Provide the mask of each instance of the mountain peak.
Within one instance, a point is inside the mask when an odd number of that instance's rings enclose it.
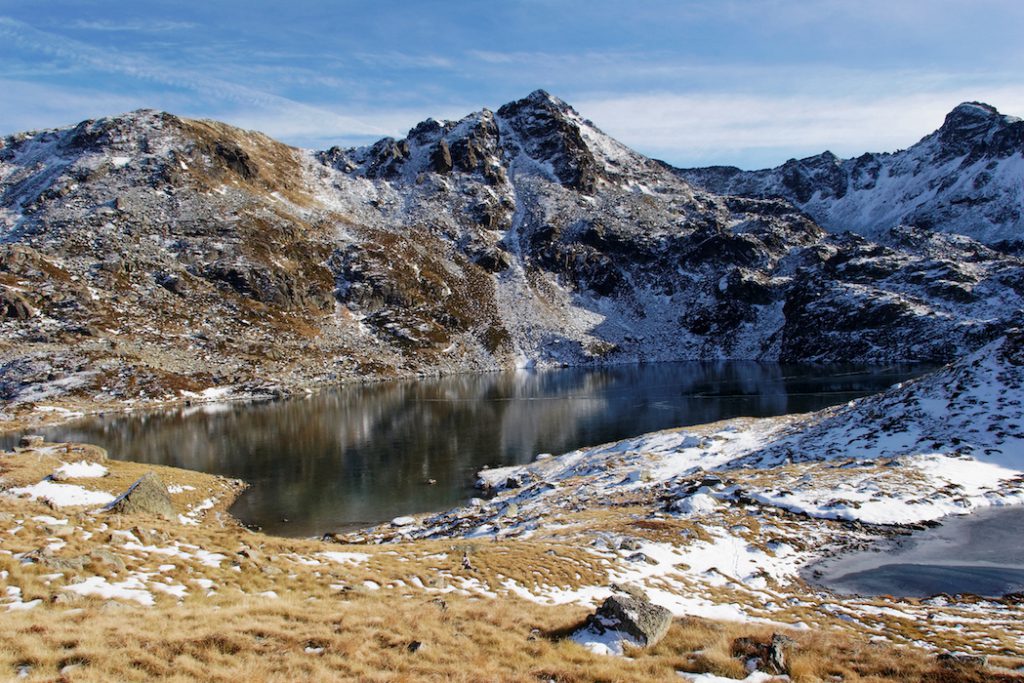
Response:
[[[525,97],[508,103],[499,108],[498,114],[531,110],[539,110],[554,113],[567,114],[576,112],[573,108],[563,100],[542,89],[537,89]]]
[[[893,153],[865,154],[855,158],[839,159],[828,152],[761,171],[739,172],[726,169],[692,169],[680,171],[681,178],[714,193],[750,196],[784,196],[827,229],[838,232],[850,230],[872,237],[888,238],[888,230],[901,224],[927,227],[940,232],[960,233],[989,244],[1019,239],[1024,225],[1019,159],[1024,152],[1024,120],[1000,113],[993,105],[966,100],[949,111],[942,126],[911,147]]]
[[[543,103],[559,105],[565,105],[566,103],[562,100],[552,95],[547,91],[543,89],[536,89],[524,98],[526,100],[538,103]]]
[[[964,102],[955,107],[946,117],[938,132],[943,143],[954,146],[959,154],[963,152],[959,149],[964,145],[973,145],[984,141],[994,129],[1000,127],[1008,117],[1004,117],[993,106],[979,102]]]
[[[960,102],[947,116],[947,121],[951,118],[988,118],[1001,116],[996,108],[989,104],[977,101]]]

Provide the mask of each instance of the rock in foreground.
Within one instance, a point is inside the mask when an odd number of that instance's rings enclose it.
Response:
[[[175,511],[166,487],[155,473],[150,472],[140,478],[124,493],[107,506],[107,511],[119,514],[131,515],[136,514],[150,514],[170,519],[174,519]]]
[[[658,643],[666,634],[671,624],[672,613],[666,608],[653,604],[644,598],[633,595],[613,595],[607,599],[587,621],[586,625],[573,635],[573,639],[594,651],[609,654],[621,654],[623,644],[629,644],[650,647]]]

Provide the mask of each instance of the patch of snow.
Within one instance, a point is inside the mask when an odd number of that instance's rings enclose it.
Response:
[[[109,472],[107,468],[98,463],[83,461],[72,463],[65,463],[61,466],[57,468],[56,472],[67,478],[97,478],[106,476]]]
[[[355,552],[329,551],[321,551],[318,555],[335,562],[342,563],[361,563],[367,561],[371,556],[365,553]]]
[[[622,656],[625,646],[639,646],[639,642],[629,634],[615,630],[599,630],[593,626],[575,632],[570,639],[596,654]]]
[[[138,576],[132,576],[120,582],[110,583],[105,577],[93,576],[87,578],[81,582],[67,586],[63,589],[85,596],[95,595],[107,599],[122,599],[135,601],[145,606],[151,606],[155,603],[153,596],[146,588],[145,580]]]
[[[48,480],[44,480],[34,485],[9,489],[4,494],[18,496],[27,496],[33,499],[45,499],[57,507],[70,506],[82,506],[107,505],[116,498],[109,493],[98,491],[91,491],[76,485],[56,483]]]

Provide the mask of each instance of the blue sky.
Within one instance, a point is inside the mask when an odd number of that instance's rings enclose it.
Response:
[[[680,165],[733,164],[752,169],[829,149],[843,156],[906,147],[941,124],[944,115],[961,100],[985,100],[1006,113],[1024,116],[1024,4],[1016,0],[677,1],[527,0],[502,2],[249,0],[175,0],[0,0],[0,133],[60,125],[143,107],[227,121],[306,147],[367,143],[385,135],[400,136],[424,117],[456,118],[485,106],[493,108],[542,87],[563,98],[607,132],[644,153]]]

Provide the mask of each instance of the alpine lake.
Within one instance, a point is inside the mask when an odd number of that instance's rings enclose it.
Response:
[[[203,404],[160,411],[145,411],[92,416],[41,431],[48,441],[86,441],[106,448],[112,458],[179,467],[242,479],[251,484],[230,510],[243,523],[277,535],[310,536],[365,527],[403,515],[442,510],[462,504],[473,496],[477,472],[484,468],[528,463],[541,453],[558,454],[667,428],[697,425],[740,416],[762,417],[812,411],[874,393],[930,369],[920,365],[786,365],[751,362],[684,362],[457,375],[442,378],[342,386],[303,397],[278,400]],[[13,435],[0,438],[0,446],[11,448],[17,440]]]

